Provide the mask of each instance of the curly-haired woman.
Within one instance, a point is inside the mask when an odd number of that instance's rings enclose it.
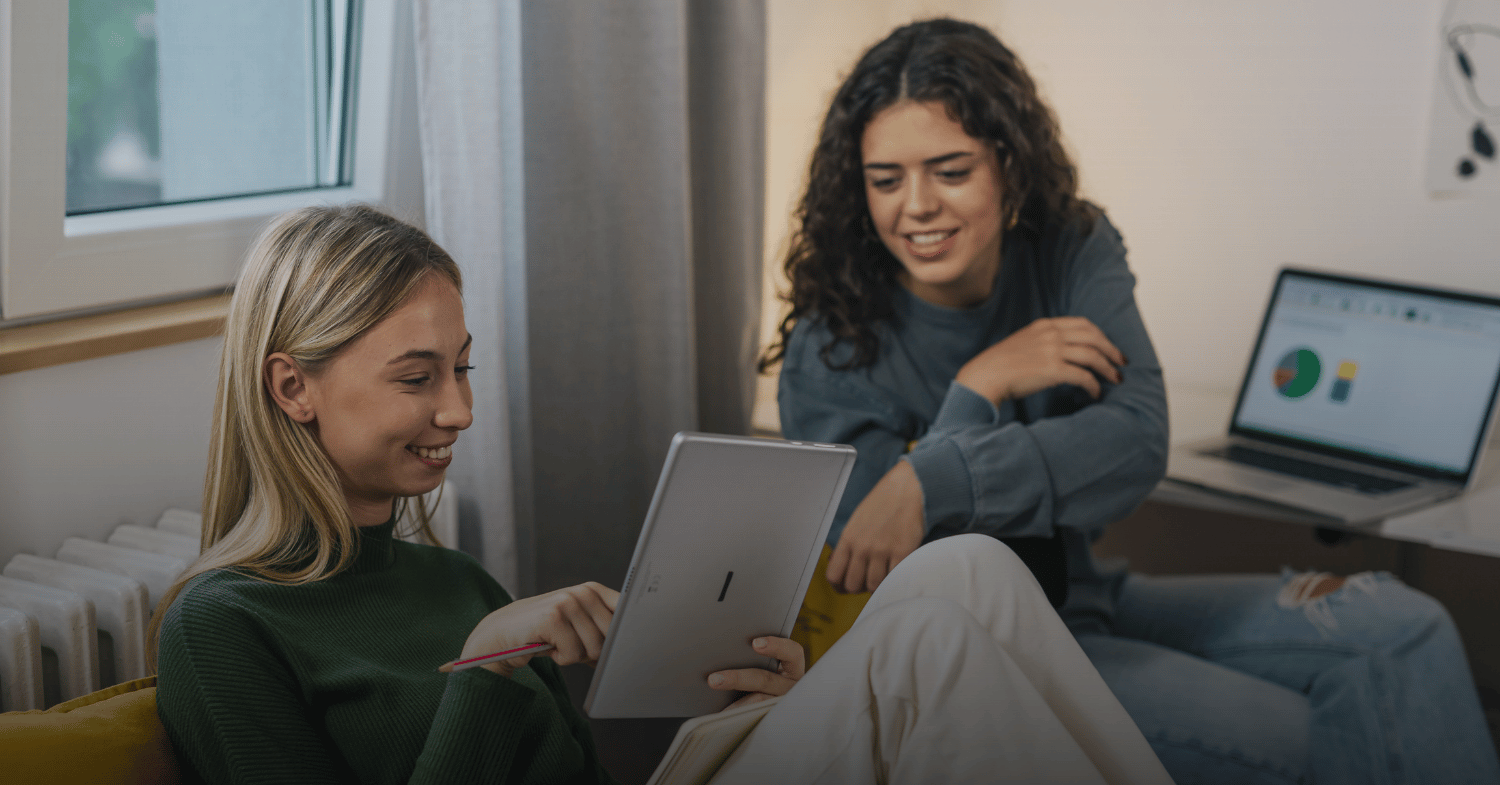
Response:
[[[1441,605],[1384,574],[1342,579],[1303,575],[1151,579],[1094,560],[1090,546],[1107,524],[1129,515],[1164,474],[1169,429],[1162,372],[1135,302],[1122,237],[1099,209],[1077,196],[1076,171],[1062,145],[1058,124],[1017,57],[987,30],[961,21],[937,19],[902,26],[867,51],[835,94],[821,129],[786,264],[791,309],[761,367],[781,366],[779,401],[787,438],[854,444],[860,454],[829,539],[821,583],[811,588],[799,630],[815,657],[894,567],[926,540],[979,532],[1029,547],[1037,577],[1066,583],[1056,599],[1064,620],[1178,782],[1494,782],[1500,775],[1454,626]],[[1058,549],[1063,575],[1049,576],[1048,545]]]

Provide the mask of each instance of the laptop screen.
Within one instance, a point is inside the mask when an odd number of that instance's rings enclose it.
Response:
[[[1231,424],[1231,432],[1310,446],[1332,454],[1364,458],[1427,475],[1464,481],[1472,470],[1493,404],[1500,367],[1500,299],[1285,269],[1279,278]]]

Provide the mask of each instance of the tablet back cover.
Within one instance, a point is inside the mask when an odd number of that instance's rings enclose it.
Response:
[[[698,716],[724,709],[735,696],[706,687],[706,677],[716,670],[775,666],[774,661],[754,654],[749,642],[760,634],[789,637],[856,455],[852,447],[681,432],[673,440],[625,582],[584,707],[595,718]]]

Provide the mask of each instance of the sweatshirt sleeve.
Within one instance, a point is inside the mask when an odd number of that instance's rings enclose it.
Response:
[[[778,384],[778,405],[784,438],[851,445],[857,450],[856,459],[828,535],[827,544],[835,546],[853,510],[905,451],[914,420],[886,397],[879,394],[859,371],[832,371],[823,364],[817,349],[827,337],[806,322],[797,324],[789,340]]]
[[[1102,397],[1066,415],[1037,418],[1028,424],[1016,420],[1011,400],[998,407],[963,385],[953,382],[932,425],[907,458],[922,483],[926,524],[933,534],[977,532],[1006,537],[1051,536],[1056,526],[1093,531],[1126,516],[1142,502],[1165,473],[1168,433],[1165,392],[1160,366],[1133,297],[1135,280],[1126,263],[1123,241],[1107,220],[1101,219],[1076,249],[1063,298],[1063,315],[1083,316],[1099,327],[1127,358],[1120,385],[1105,383]],[[1083,393],[1066,388],[1056,388],[1026,401],[1041,406],[1044,398]]]

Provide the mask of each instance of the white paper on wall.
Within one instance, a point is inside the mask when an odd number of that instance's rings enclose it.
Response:
[[[1427,162],[1427,187],[1435,195],[1484,193],[1500,195],[1500,156],[1496,156],[1500,140],[1500,0],[1450,0],[1434,40],[1438,61],[1432,107]]]

